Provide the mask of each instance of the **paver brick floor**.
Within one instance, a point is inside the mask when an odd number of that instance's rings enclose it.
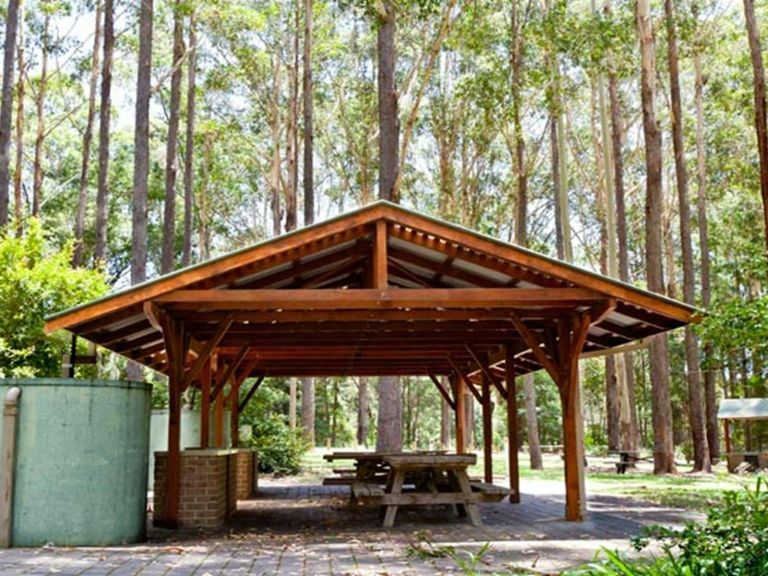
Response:
[[[477,552],[490,543],[476,571],[500,574],[520,569],[550,574],[590,560],[601,547],[628,550],[630,541],[646,524],[678,524],[693,516],[685,512],[618,497],[590,496],[588,519],[580,524],[563,521],[564,503],[561,483],[539,482],[523,491],[522,504],[499,503],[481,505],[484,527],[473,527],[455,515],[450,507],[424,507],[399,510],[394,529],[381,529],[375,508],[348,508],[348,488],[269,483],[261,487],[259,498],[240,503],[238,512],[226,530],[211,532],[150,530],[150,539],[143,545],[103,548],[63,548],[51,546],[35,549],[12,549],[0,552],[0,576],[50,574],[86,576],[155,576],[274,575],[299,576],[332,575],[340,576],[462,574],[454,559],[410,555],[407,550],[421,541],[429,541],[436,550],[455,549],[461,556]]]

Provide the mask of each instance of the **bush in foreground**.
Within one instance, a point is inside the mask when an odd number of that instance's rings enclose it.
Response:
[[[628,560],[616,552],[602,551],[602,557],[587,566],[568,572],[569,576],[749,576],[768,575],[768,478],[761,476],[757,481],[755,489],[746,488],[740,491],[729,491],[724,494],[723,502],[713,507],[704,522],[688,522],[683,529],[672,529],[656,526],[650,528],[644,536],[635,541],[635,546],[639,551],[654,543],[661,546],[662,554],[650,560]]]

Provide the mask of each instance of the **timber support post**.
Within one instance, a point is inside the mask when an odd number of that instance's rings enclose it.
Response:
[[[208,448],[210,444],[210,406],[211,384],[211,365],[209,360],[202,369],[200,377],[201,393],[201,407],[200,448]]]
[[[492,414],[491,383],[487,374],[482,371],[482,416],[483,438],[484,470],[484,481],[489,484],[493,484],[493,447],[492,443],[493,439]]]
[[[508,463],[510,494],[509,499],[510,503],[520,503],[520,487],[518,453],[518,430],[515,361],[511,344],[505,345],[506,391],[508,439]]]
[[[461,455],[466,451],[465,410],[465,401],[464,380],[458,375],[452,375],[451,380],[454,395],[455,407],[455,417],[456,421],[455,428],[456,452]]]

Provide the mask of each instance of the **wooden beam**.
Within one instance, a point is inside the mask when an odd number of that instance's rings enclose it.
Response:
[[[477,390],[475,388],[471,381],[465,376],[464,372],[458,365],[452,357],[448,356],[447,359],[449,363],[460,380],[464,383],[466,387],[472,394],[479,403],[482,403],[481,393]]]
[[[503,385],[491,372],[487,356],[483,357],[483,354],[479,353],[470,345],[466,343],[465,347],[468,352],[475,362],[476,362],[484,376],[494,385],[502,396],[506,396],[506,391]]]
[[[402,290],[386,289],[347,289],[209,290],[179,290],[156,297],[155,302],[170,310],[189,310],[197,312],[211,310],[332,310],[423,308],[429,309],[442,308],[452,309],[463,308],[512,308],[589,305],[603,300],[604,296],[590,290],[575,288],[439,288]]]
[[[559,370],[552,360],[547,356],[541,345],[536,337],[514,311],[510,311],[510,317],[517,331],[529,347],[531,351],[543,368],[545,368],[552,378],[557,382]]]
[[[261,384],[265,378],[267,374],[263,374],[259,376],[250,389],[243,400],[239,403],[238,407],[238,411],[241,412],[243,411],[250,401],[252,397]]]
[[[209,361],[212,353],[219,344],[232,324],[233,320],[232,316],[230,314],[222,320],[213,336],[206,343],[200,354],[191,368],[184,376],[185,386],[196,378],[202,369],[205,363]]]
[[[456,403],[450,396],[450,395],[436,376],[430,372],[429,377],[437,388],[441,395],[452,409],[456,411]]]
[[[225,401],[224,394],[219,394],[213,402],[214,406],[214,446],[220,448],[224,448],[224,419]],[[222,378],[222,374],[219,369],[217,356],[214,354],[212,358],[212,370],[215,375],[216,389],[220,387]]]
[[[506,357],[505,365],[506,371],[506,387],[507,393],[506,397],[507,411],[508,445],[508,468],[510,488],[510,494],[509,499],[511,503],[520,503],[520,495],[519,465],[518,456],[518,426],[516,380],[515,361],[514,352],[511,345],[508,344],[504,346]]]
[[[216,385],[211,395],[211,402],[215,401],[218,396],[223,390],[226,384],[234,374],[237,369],[250,351],[250,346],[243,346],[240,350],[235,358],[226,367],[220,377],[217,376],[217,380]]]
[[[383,220],[378,220],[375,224],[373,251],[372,288],[380,290],[386,289],[388,285],[387,252],[387,223]]]

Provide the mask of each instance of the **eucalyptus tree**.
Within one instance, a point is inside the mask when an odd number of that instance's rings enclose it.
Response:
[[[9,177],[12,110],[13,101],[14,65],[16,53],[16,40],[19,21],[19,5],[21,0],[9,0],[5,20],[5,31],[2,87],[0,89],[0,228],[7,226],[9,213]]]

